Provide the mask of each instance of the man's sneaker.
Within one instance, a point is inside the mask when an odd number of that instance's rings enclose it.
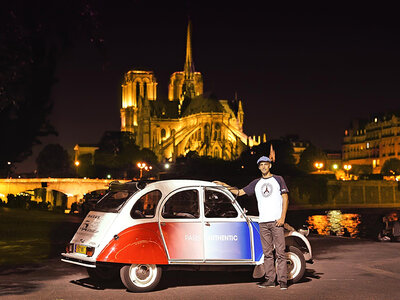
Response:
[[[287,283],[280,283],[280,289],[283,290],[287,290],[288,286],[287,287]]]
[[[275,287],[275,283],[273,282],[265,281],[263,282],[259,284],[258,283],[258,287],[262,288],[271,287]]]

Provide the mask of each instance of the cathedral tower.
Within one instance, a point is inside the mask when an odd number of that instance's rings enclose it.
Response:
[[[203,80],[202,76],[200,72],[195,72],[193,59],[192,54],[191,38],[192,28],[190,20],[189,19],[187,30],[186,57],[184,67],[184,71],[176,72],[171,75],[168,93],[168,98],[170,101],[177,100],[183,101],[184,97],[192,98],[203,94]]]
[[[141,102],[142,104],[145,100],[154,101],[157,97],[157,83],[153,71],[147,71],[133,70],[126,73],[124,79],[122,86],[122,97],[121,120],[121,131],[129,131],[136,135],[138,124],[138,109]]]

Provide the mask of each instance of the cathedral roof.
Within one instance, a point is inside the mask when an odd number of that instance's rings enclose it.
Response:
[[[204,112],[223,112],[224,110],[223,106],[221,104],[218,100],[211,98],[206,98],[201,96],[197,96],[192,99],[188,100],[185,100],[183,104],[183,116],[187,116],[193,114]],[[185,101],[187,101],[190,103],[185,103]]]
[[[172,101],[162,100],[160,99],[156,101],[149,101],[149,103],[151,107],[151,115],[158,118],[166,118],[175,119],[179,118],[178,111],[178,107],[179,101]]]

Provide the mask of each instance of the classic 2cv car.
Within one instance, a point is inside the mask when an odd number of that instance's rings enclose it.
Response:
[[[62,255],[62,261],[86,267],[90,278],[105,280],[112,276],[120,276],[122,282],[129,291],[143,292],[153,290],[159,282],[162,274],[167,274],[167,270],[227,270],[245,266],[255,268],[252,274],[259,273],[258,277],[262,277],[263,254],[259,234],[259,225],[255,216],[247,216],[234,197],[227,189],[212,182],[193,180],[165,180],[147,183],[143,182],[111,183],[107,194],[97,202],[96,206],[85,218]],[[305,236],[297,231],[292,230],[285,233],[288,270],[288,280],[295,283],[304,276],[306,260],[311,262],[312,256],[310,243]]]

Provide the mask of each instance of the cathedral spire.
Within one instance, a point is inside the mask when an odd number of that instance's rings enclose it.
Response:
[[[194,65],[192,57],[191,35],[192,27],[190,19],[188,20],[187,35],[186,55],[186,58],[184,68],[184,72],[185,78],[191,79],[192,78],[195,71],[194,69]]]

